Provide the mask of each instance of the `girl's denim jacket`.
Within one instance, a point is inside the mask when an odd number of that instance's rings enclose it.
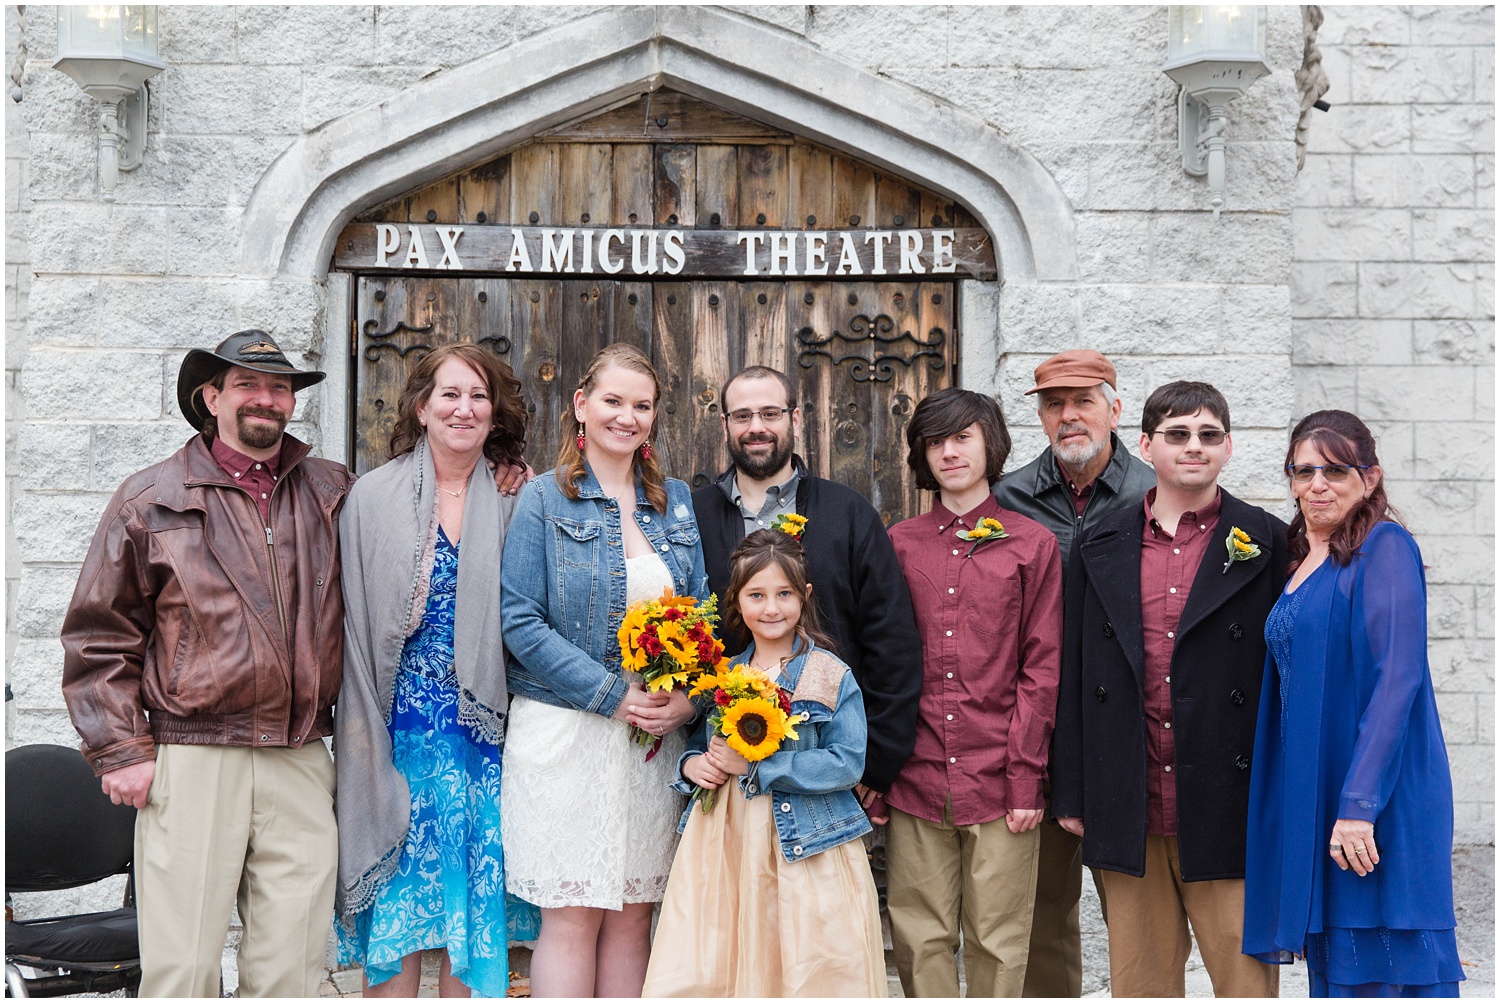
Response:
[[[564,496],[552,471],[533,478],[523,489],[507,529],[502,559],[500,616],[508,655],[507,682],[509,692],[552,704],[612,716],[629,687],[622,675],[618,630],[626,610],[626,574],[620,506],[604,494],[591,470],[586,468],[576,501]],[[708,587],[700,540],[688,486],[678,479],[666,480],[667,512],[659,514],[648,502],[638,480],[635,522],[671,573],[675,594],[707,599]]]
[[[770,795],[782,854],[791,863],[862,836],[872,828],[852,789],[863,775],[867,734],[862,695],[848,667],[827,649],[812,648],[789,661],[779,682],[791,695],[793,714],[806,713],[809,719],[794,726],[799,738],[785,740],[779,750],[765,759],[754,763],[738,783],[747,800]],[[707,714],[695,728],[687,751],[679,760],[675,789],[690,794],[695,786],[682,775],[682,766],[690,756],[705,752],[709,739]],[[696,803],[690,803],[678,826],[681,833],[692,813],[702,810]],[[731,660],[735,665],[748,662],[754,647]]]

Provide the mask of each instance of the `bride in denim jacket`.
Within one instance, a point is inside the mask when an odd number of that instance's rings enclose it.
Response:
[[[682,692],[647,694],[635,673],[623,673],[617,632],[628,606],[663,593],[708,597],[699,536],[686,484],[663,476],[652,453],[660,385],[646,356],[631,345],[614,343],[596,354],[572,399],[578,431],[563,445],[556,470],[533,479],[523,491],[509,525],[502,560],[500,609],[512,700],[502,780],[503,843],[508,890],[542,909],[542,925],[531,967],[533,996],[638,996],[649,952],[652,906],[662,898],[677,842],[673,827],[683,800],[670,786],[685,737],[680,730],[696,713]],[[627,736],[630,723],[662,738],[659,754],[651,758]]]
[[[690,803],[678,824],[684,838],[671,872],[644,989],[648,997],[884,997],[887,993],[877,895],[861,837],[872,828],[852,791],[865,769],[866,723],[860,688],[821,628],[801,544],[779,530],[759,530],[747,536],[731,555],[724,619],[729,629],[744,627],[755,643],[732,661],[765,672],[790,695],[792,713],[807,716],[771,756],[750,764],[701,721],[679,763],[678,789],[689,794],[695,784],[719,792],[709,812]]]

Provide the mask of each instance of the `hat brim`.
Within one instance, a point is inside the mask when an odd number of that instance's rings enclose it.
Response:
[[[1114,386],[1108,379],[1100,378],[1091,380],[1078,377],[1059,377],[1039,384],[1026,391],[1023,395],[1032,395],[1046,389],[1063,388],[1089,388],[1097,386],[1101,383],[1109,384],[1113,390]]]
[[[203,349],[192,349],[184,359],[179,371],[177,396],[180,412],[194,429],[199,429],[209,413],[198,389],[219,374],[234,366],[266,373],[290,375],[294,394],[323,381],[327,374],[321,371],[304,371],[281,365],[257,365],[228,359]]]

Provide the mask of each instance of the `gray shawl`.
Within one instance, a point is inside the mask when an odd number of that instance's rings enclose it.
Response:
[[[383,883],[395,872],[409,827],[411,805],[409,787],[394,765],[389,726],[395,680],[406,640],[419,626],[426,606],[439,522],[435,471],[425,438],[412,450],[358,479],[350,493],[339,520],[345,636],[343,679],[336,710],[334,730],[339,850],[337,912],[349,930],[356,914],[369,907]],[[501,744],[507,698],[500,616],[500,562],[504,536],[515,500],[497,493],[490,468],[480,461],[471,476],[465,497],[454,628],[455,669],[460,686],[459,719],[484,741]]]

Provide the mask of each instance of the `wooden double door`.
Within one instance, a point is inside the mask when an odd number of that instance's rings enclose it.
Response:
[[[526,457],[539,472],[553,466],[564,435],[572,434],[571,396],[595,351],[614,341],[634,343],[650,356],[663,384],[658,443],[665,471],[696,486],[711,482],[728,465],[719,389],[732,374],[749,365],[768,365],[790,374],[798,384],[803,423],[800,450],[813,473],[850,485],[867,497],[889,524],[923,509],[906,463],[905,423],[922,396],[954,382],[954,282],[733,281],[729,280],[640,281],[472,276],[460,278],[371,275],[356,280],[354,460],[359,473],[385,462],[398,399],[412,364],[431,348],[457,339],[479,343],[507,362],[521,381],[530,418]]]

